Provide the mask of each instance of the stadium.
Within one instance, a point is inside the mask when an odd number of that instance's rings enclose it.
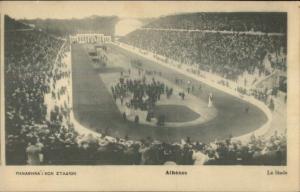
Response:
[[[5,20],[5,119],[6,141],[6,165],[167,165],[171,164],[184,165],[286,165],[286,137],[287,65],[286,61],[287,51],[286,23],[287,17],[285,13],[189,13],[163,16],[140,24],[125,35],[116,35],[115,29],[120,28],[120,23],[129,25],[120,18],[94,16],[78,20],[15,20],[6,15]]]

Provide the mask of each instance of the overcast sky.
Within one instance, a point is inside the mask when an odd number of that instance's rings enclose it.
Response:
[[[157,17],[163,15],[170,14],[178,12],[192,12],[198,10],[195,6],[191,6],[191,3],[181,2],[177,2],[175,7],[172,2],[159,2],[154,4],[153,2],[77,2],[52,2],[54,1],[47,2],[43,2],[37,1],[35,2],[2,2],[2,6],[7,14],[17,19],[25,18],[29,19],[36,18],[81,18],[86,17],[92,15],[103,15],[105,16],[116,15],[120,17],[127,17],[131,18],[142,17]]]
[[[272,6],[270,3],[262,2],[255,2],[256,5],[253,5],[253,2],[247,2],[243,3],[239,2],[191,2],[193,1],[185,2],[180,1],[172,2],[152,2],[148,1],[144,2],[128,2],[130,1],[122,2],[118,1],[110,2],[81,2],[77,1],[73,2],[69,1],[62,2],[50,1],[46,2],[38,1],[23,2],[0,2],[0,8],[2,13],[5,13],[16,19],[27,18],[27,19],[38,18],[81,18],[93,15],[102,15],[107,16],[116,15],[120,17],[132,18],[151,17],[158,17],[162,15],[166,15],[176,13],[189,12],[214,11],[222,9],[222,11],[228,11],[241,10],[245,11],[250,10],[260,11],[268,9],[272,11]],[[257,4],[261,5],[258,8]],[[276,9],[278,11],[278,5]]]

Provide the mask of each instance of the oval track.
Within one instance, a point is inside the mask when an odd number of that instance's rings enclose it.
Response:
[[[235,136],[239,136],[248,133],[257,129],[267,121],[266,115],[259,109],[255,106],[212,87],[170,69],[113,45],[109,46],[109,50],[117,54],[122,55],[122,62],[129,62],[133,59],[137,59],[141,60],[143,64],[143,68],[160,71],[166,79],[173,81],[175,77],[191,81],[194,84],[201,84],[202,91],[196,89],[194,95],[200,99],[207,100],[209,92],[212,92],[214,96],[214,104],[218,111],[217,117],[206,123],[199,125],[181,128],[154,127],[150,127],[146,125],[136,125],[131,122],[124,122],[122,117],[117,107],[105,86],[99,75],[93,68],[88,55],[82,45],[72,45],[73,105],[75,118],[82,124],[87,127],[96,131],[101,132],[108,130],[108,134],[117,137],[123,137],[127,134],[130,139],[143,139],[149,136],[156,139],[168,142],[172,142],[177,141],[188,136],[193,140],[197,140],[203,142],[208,142],[217,139],[224,139],[230,135]],[[247,105],[249,108],[249,113],[244,112]]]

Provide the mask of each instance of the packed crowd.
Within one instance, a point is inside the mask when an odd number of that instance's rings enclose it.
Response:
[[[259,75],[263,77],[271,73],[275,68],[286,72],[286,42],[285,37],[281,36],[253,35],[237,34],[225,34],[215,33],[193,32],[169,31],[141,30],[137,30],[124,37],[121,41],[139,48],[144,49],[153,53],[156,55],[161,55],[167,58],[167,60],[171,60],[190,65],[196,65],[201,70],[217,74],[225,78],[236,81],[240,75],[242,75],[246,70],[249,74],[253,74],[257,69],[259,71]]]
[[[8,164],[35,164],[39,161],[35,158],[27,158],[28,156],[35,157],[29,154],[36,153],[41,147],[45,152],[48,149],[57,147],[63,139],[68,137],[62,135],[65,128],[62,122],[68,115],[66,108],[61,107],[57,107],[50,112],[48,120],[47,116],[49,103],[46,103],[45,98],[47,94],[51,95],[53,100],[66,94],[66,87],[60,87],[57,92],[50,91],[57,86],[57,81],[70,76],[69,72],[60,70],[63,65],[61,59],[65,56],[62,54],[58,54],[64,42],[37,30],[21,31],[6,31],[5,36],[5,96],[6,118],[6,159]],[[6,25],[13,21],[8,19]],[[72,132],[68,130],[68,135]],[[56,62],[56,67],[53,66]]]
[[[245,143],[231,139],[213,142],[207,144],[195,142],[188,138],[178,143],[165,143],[148,138],[138,141],[133,141],[127,136],[123,138],[113,138],[103,134],[97,136],[80,134],[76,131],[72,122],[68,121],[71,109],[67,104],[54,107],[48,115],[49,103],[45,103],[45,96],[50,94],[53,100],[57,100],[66,95],[66,87],[57,88],[57,82],[64,78],[70,78],[70,73],[64,70],[63,58],[68,49],[64,42],[34,29],[33,31],[5,32],[5,76],[6,160],[7,165],[37,165],[41,164],[48,165],[62,165],[69,164],[92,165],[99,164],[158,165],[170,162],[181,165],[202,164],[229,164],[282,165],[286,164],[286,136],[276,134],[268,139],[261,137],[257,138],[253,136],[249,142]],[[139,97],[141,91],[136,88],[142,84],[128,81],[128,88]],[[145,88],[142,92],[147,92],[157,98],[157,94],[151,93],[155,90],[161,90],[161,84],[154,85],[154,81],[144,87],[156,87],[151,91]]]
[[[172,88],[168,88],[164,83],[162,83],[154,78],[149,82],[146,81],[146,77],[144,75],[142,79],[134,79],[126,78],[126,80],[122,77],[121,77],[119,82],[115,85],[111,87],[111,91],[115,100],[119,98],[122,105],[123,103],[125,98],[129,96],[130,96],[130,100],[128,103],[124,103],[130,108],[131,108],[143,110],[148,110],[153,108],[158,100],[160,100],[161,95],[165,93],[169,96],[170,96],[170,92],[172,92]]]
[[[52,70],[53,66],[51,65],[56,57],[59,49],[62,44],[60,40],[53,39],[43,33],[35,31],[25,31],[23,32],[18,32],[6,33],[5,60],[6,65],[5,70],[5,87],[6,109],[7,119],[6,123],[9,128],[8,132],[14,132],[20,129],[23,123],[21,122],[28,122],[41,123],[45,120],[46,108],[44,101],[44,96],[50,89],[48,84],[52,79],[55,81],[60,78],[64,74],[54,74]]]
[[[156,28],[191,29],[207,30],[226,31],[252,31],[269,32],[286,33],[286,25],[287,15],[284,13],[226,13],[220,13],[214,12],[208,13],[198,13],[180,14],[165,16],[160,18],[145,26],[147,28]]]
[[[86,165],[115,164],[120,165],[161,165],[170,163],[181,165],[276,165],[286,165],[286,139],[285,135],[279,135],[275,134],[269,138],[251,136],[250,142],[244,143],[229,138],[225,140],[212,142],[208,144],[201,143],[187,138],[179,143],[167,143],[154,140],[148,137],[139,141],[131,141],[128,137],[122,138],[110,138],[103,135],[103,137],[97,137],[90,135],[80,135],[73,129],[69,129],[53,126],[46,129],[44,129],[49,131],[39,132],[38,137],[32,137],[27,140],[22,137],[8,137],[8,143],[19,146],[8,146],[14,148],[18,147],[19,151],[15,151],[13,160],[8,163],[12,163],[16,160],[19,160],[18,164],[26,164],[26,159],[30,156],[28,164],[63,165],[73,165],[71,164]],[[59,137],[54,139],[49,130],[57,130]],[[30,143],[25,152],[23,145],[26,146],[28,142]],[[30,151],[30,147],[36,149]],[[38,154],[36,158],[31,157]]]

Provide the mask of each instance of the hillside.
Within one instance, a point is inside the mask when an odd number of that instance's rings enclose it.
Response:
[[[97,16],[93,15],[95,16],[88,17],[81,19],[39,19],[23,20],[19,20],[22,22],[35,25],[35,27],[39,28],[45,31],[46,32],[54,34],[54,35],[63,36],[80,32],[95,32],[102,33],[106,35],[114,35],[115,27],[116,22],[118,21],[118,17],[116,16],[109,16],[107,17]]]
[[[5,31],[17,30],[24,29],[30,29],[31,27],[22,23],[23,22],[19,22],[12,18],[6,15],[5,16]]]

